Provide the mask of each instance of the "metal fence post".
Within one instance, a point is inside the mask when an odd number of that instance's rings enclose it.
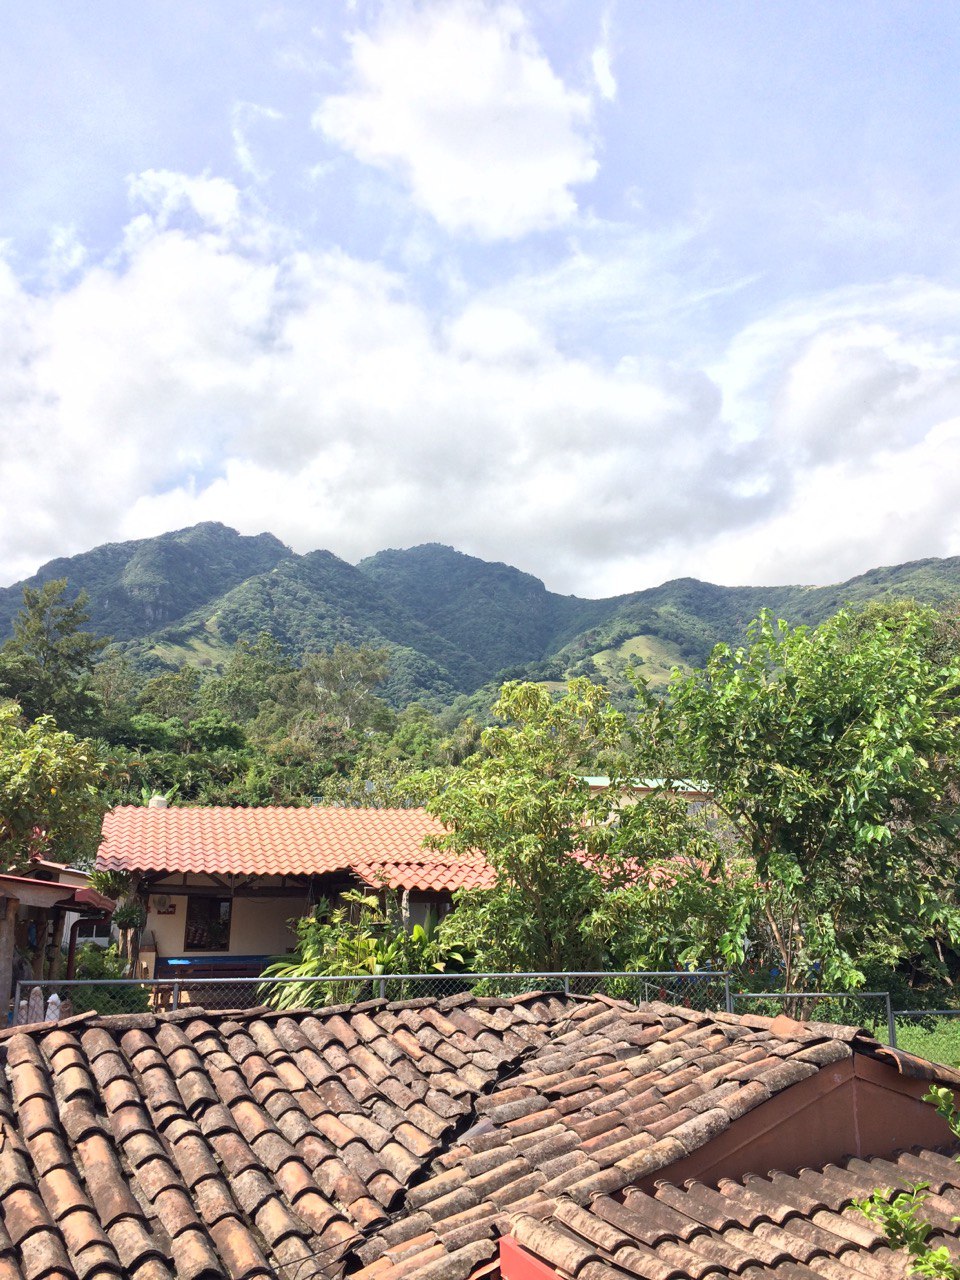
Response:
[[[180,983],[178,979],[173,982],[171,1001],[171,1009],[175,1010],[179,1008],[180,989]]]
[[[734,1013],[730,976],[729,972],[725,972],[724,977],[724,1003],[725,1011],[729,1014]]]
[[[379,998],[382,1000],[386,1000],[386,979],[381,977],[379,984]]]
[[[886,993],[886,1004],[889,1046],[892,1048],[897,1048],[897,1034],[896,1021],[892,1007],[892,1001],[890,991]]]
[[[565,995],[570,996],[570,981],[569,974],[565,974],[563,981],[563,987]]]

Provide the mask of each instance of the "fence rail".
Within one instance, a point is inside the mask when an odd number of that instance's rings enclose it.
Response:
[[[448,995],[471,991],[479,995],[510,996],[538,990],[555,990],[580,995],[600,993],[637,1003],[656,1000],[702,1010],[730,1007],[729,974],[713,971],[630,971],[568,971],[532,973],[346,975],[315,978],[234,978],[88,979],[29,981],[18,983],[14,1003],[14,1021],[21,1023],[57,1016],[61,1002],[69,1001],[73,1012],[92,1010],[103,1013],[174,1009],[189,1005],[215,1010],[250,1008],[266,1004],[287,1008],[354,1002],[374,998],[395,1000]]]
[[[707,971],[563,971],[528,973],[346,975],[317,978],[231,978],[89,979],[22,981],[17,984],[11,1020],[18,1024],[57,1017],[61,1003],[69,1000],[73,1013],[91,1010],[103,1014],[172,1009],[194,1006],[211,1010],[244,1009],[268,1004],[288,1008],[381,999],[395,1000],[473,992],[478,995],[511,996],[539,990],[553,990],[578,995],[603,994],[637,1003],[656,1001],[700,1010],[723,1009],[732,1013],[754,1012],[772,1016],[784,1011],[797,1020],[831,1022],[864,1027],[885,1042],[931,1060],[960,1067],[960,1009],[894,1010],[889,992],[733,992],[729,972]]]
[[[815,1021],[863,1027],[881,1039],[886,1035],[887,1043],[896,1048],[897,1042],[896,1014],[893,1009],[889,992],[857,992],[734,992],[731,996],[730,1011],[737,1012],[738,1001],[758,1003],[749,1007],[752,1011],[773,1016],[782,1011],[799,1021]]]

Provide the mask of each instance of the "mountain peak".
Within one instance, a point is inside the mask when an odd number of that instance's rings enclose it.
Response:
[[[814,625],[844,606],[856,607],[878,597],[909,596],[936,604],[960,597],[960,559],[927,559],[871,570],[844,583],[827,586],[726,587],[683,576],[659,586],[608,599],[585,599],[553,593],[537,578],[506,563],[486,561],[439,542],[381,551],[353,566],[327,549],[296,554],[271,533],[244,535],[219,522],[208,521],[150,538],[104,545],[82,554],[48,562],[31,579],[0,591],[0,634],[8,632],[22,602],[22,587],[66,577],[71,593],[88,592],[91,629],[114,638],[142,670],[169,669],[185,662],[218,665],[237,640],[268,632],[293,656],[343,643],[389,648],[392,669],[386,692],[397,705],[424,698],[436,704],[509,676],[558,680],[580,672],[615,673],[619,659],[640,659],[652,680],[666,679],[672,664],[701,665],[716,642],[740,643],[750,620],[766,607],[791,622]]]

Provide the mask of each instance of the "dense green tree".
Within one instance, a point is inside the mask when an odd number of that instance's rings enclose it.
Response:
[[[109,742],[124,742],[129,735],[130,719],[135,710],[138,693],[143,683],[143,678],[123,654],[109,650],[98,661],[91,674],[89,688],[97,704],[97,711],[94,718],[96,733]]]
[[[305,657],[301,670],[303,682],[310,688],[318,714],[338,724],[348,733],[361,733],[367,728],[384,726],[389,720],[389,712],[384,702],[373,691],[384,682],[389,672],[389,652],[385,649],[376,649],[366,645],[355,648],[345,644],[338,644],[328,653],[309,654]]]
[[[740,853],[736,841],[718,830],[709,810],[691,814],[685,797],[667,790],[645,794],[632,804],[626,795],[617,816],[624,853],[593,912],[588,928],[605,940],[610,967],[620,970],[667,970],[684,967],[725,968],[732,960],[730,941],[738,936],[737,922],[752,920],[756,907],[756,880],[751,862]]]
[[[583,679],[571,683],[565,696],[555,701],[544,686],[516,682],[505,685],[492,711],[502,723],[483,731],[482,749],[449,775],[441,775],[427,808],[449,828],[449,834],[432,842],[438,847],[460,853],[482,853],[497,873],[494,889],[460,894],[456,911],[445,924],[453,936],[475,952],[480,969],[548,970],[595,968],[602,960],[602,948],[584,926],[603,895],[598,868],[609,846],[609,798],[595,796],[579,776],[597,753],[618,749],[625,728],[623,717],[609,706],[600,688]]]
[[[642,739],[671,754],[675,776],[693,777],[711,788],[716,805],[755,868],[756,913],[742,913],[728,937],[730,958],[742,958],[751,946],[785,989],[851,987],[862,983],[867,959],[890,965],[915,952],[934,929],[960,939],[956,891],[957,795],[960,664],[955,656],[931,658],[940,618],[932,610],[900,609],[864,622],[841,613],[814,631],[789,627],[765,613],[753,625],[745,647],[717,646],[705,670],[673,679],[667,700],[645,713]]]
[[[33,720],[44,715],[52,716],[62,728],[78,732],[90,730],[97,710],[97,702],[91,691],[91,677],[96,660],[108,641],[85,630],[87,597],[82,592],[72,601],[66,599],[67,579],[55,579],[37,588],[23,587],[23,608],[13,621],[13,635],[0,650],[0,695],[17,700],[25,716]]]
[[[457,768],[435,776],[435,792],[427,806],[450,830],[430,843],[459,853],[482,852],[497,874],[493,889],[459,894],[457,909],[443,925],[449,936],[475,954],[480,968],[543,971],[592,968],[623,962],[625,952],[641,948],[639,925],[624,933],[624,915],[645,911],[650,876],[657,877],[662,860],[685,852],[693,862],[705,855],[693,846],[695,837],[710,845],[708,833],[690,827],[685,808],[674,799],[638,800],[626,769],[630,759],[623,752],[627,720],[609,701],[602,687],[578,678],[559,699],[538,683],[506,684],[493,710],[500,723],[482,732],[482,749]],[[583,776],[600,771],[611,777],[606,790],[592,790]]]
[[[24,723],[16,704],[0,705],[0,868],[10,871],[27,866],[31,856],[40,855],[62,863],[90,863],[98,847],[101,821],[105,807],[99,790],[105,773],[92,744],[57,728],[52,718],[42,716],[32,723]]]
[[[251,727],[263,710],[265,701],[273,701],[275,696],[273,691],[278,678],[290,675],[295,669],[277,641],[267,634],[262,634],[253,641],[242,639],[237,642],[221,674],[206,683],[200,696],[205,707],[223,714],[225,718]]]
[[[138,710],[143,713],[154,716],[161,720],[177,719],[185,726],[189,725],[200,712],[200,692],[203,682],[203,675],[197,667],[185,663],[179,670],[164,673],[146,682],[137,700]]]
[[[257,721],[257,734],[277,742],[285,740],[298,747],[350,761],[366,733],[387,728],[392,720],[392,712],[374,692],[387,675],[388,651],[362,646],[337,645],[331,652],[306,654],[300,668],[291,668],[276,675],[268,685],[269,703],[263,707]]]
[[[239,749],[234,747],[183,751],[175,747],[137,750],[116,746],[111,749],[104,795],[108,805],[145,803],[154,793],[163,793],[178,804],[245,806],[306,804],[323,793],[331,768],[328,760],[251,745]],[[173,733],[183,731],[175,720],[169,727]]]

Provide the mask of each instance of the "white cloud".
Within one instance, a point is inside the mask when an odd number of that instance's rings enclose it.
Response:
[[[46,285],[56,287],[62,285],[65,281],[82,267],[87,258],[87,251],[77,234],[75,227],[69,226],[54,227],[49,238],[49,243],[42,273]]]
[[[730,344],[722,361],[709,371],[724,395],[725,417],[755,462],[746,475],[766,476],[777,503],[756,524],[726,529],[717,524],[706,540],[678,539],[645,559],[624,560],[608,569],[605,582],[689,574],[727,583],[837,582],[878,565],[960,552],[960,419],[957,415],[960,374],[960,292],[914,278],[866,288],[841,290],[788,305],[747,326]]]
[[[413,200],[449,232],[469,232],[484,240],[510,239],[569,221],[578,209],[572,188],[593,179],[598,167],[589,133],[592,106],[588,96],[565,85],[552,69],[520,9],[514,4],[485,5],[478,0],[448,0],[425,6],[388,6],[373,33],[357,32],[351,38],[351,82],[346,92],[325,98],[313,120],[326,136],[364,162],[398,176],[408,187]]]
[[[231,199],[208,204],[209,188],[152,176],[133,185],[155,211],[113,265],[90,269],[72,286],[40,300],[27,296],[10,274],[0,300],[0,330],[11,337],[0,368],[0,401],[9,430],[0,461],[7,574],[27,572],[45,557],[214,517],[251,532],[269,528],[302,550],[325,546],[353,559],[387,545],[436,538],[538,570],[556,584],[587,585],[583,564],[616,548],[646,548],[666,536],[739,521],[756,506],[732,493],[735,472],[717,416],[718,398],[703,395],[702,376],[617,370],[560,352],[547,334],[517,311],[470,303],[444,329],[406,295],[403,278],[340,253],[289,252],[277,260],[249,251],[243,215]],[[183,202],[206,209],[217,226],[234,217],[235,232],[180,226]]]
[[[151,173],[131,185],[145,209],[107,263],[82,268],[58,290],[33,296],[0,261],[0,460],[2,573],[8,580],[50,557],[216,517],[248,533],[269,529],[301,551],[324,546],[352,560],[384,546],[438,540],[536,572],[554,589],[602,595],[689,573],[722,581],[836,580],[873,564],[958,550],[960,293],[914,280],[806,299],[744,327],[710,370],[695,360],[659,362],[646,353],[604,361],[556,338],[565,285],[581,298],[590,272],[555,273],[549,306],[523,305],[526,290],[463,294],[459,308],[443,324],[411,293],[405,276],[340,252],[305,251],[246,213],[243,194],[210,179]]]
[[[236,186],[225,179],[207,174],[197,177],[169,171],[151,169],[130,177],[128,181],[128,192],[132,201],[143,205],[157,226],[166,227],[178,215],[188,211],[194,213],[205,225],[221,230],[235,223],[239,215],[240,193]]]
[[[264,122],[273,123],[283,120],[282,113],[272,108],[255,103],[243,101],[234,104],[231,114],[231,133],[236,159],[242,170],[257,182],[265,181],[269,176],[269,170],[256,156],[251,136],[257,125]]]
[[[604,13],[601,22],[601,36],[591,55],[591,63],[594,79],[600,96],[606,101],[613,101],[617,94],[617,83],[612,68],[611,39],[610,32],[611,22],[609,10]]]

